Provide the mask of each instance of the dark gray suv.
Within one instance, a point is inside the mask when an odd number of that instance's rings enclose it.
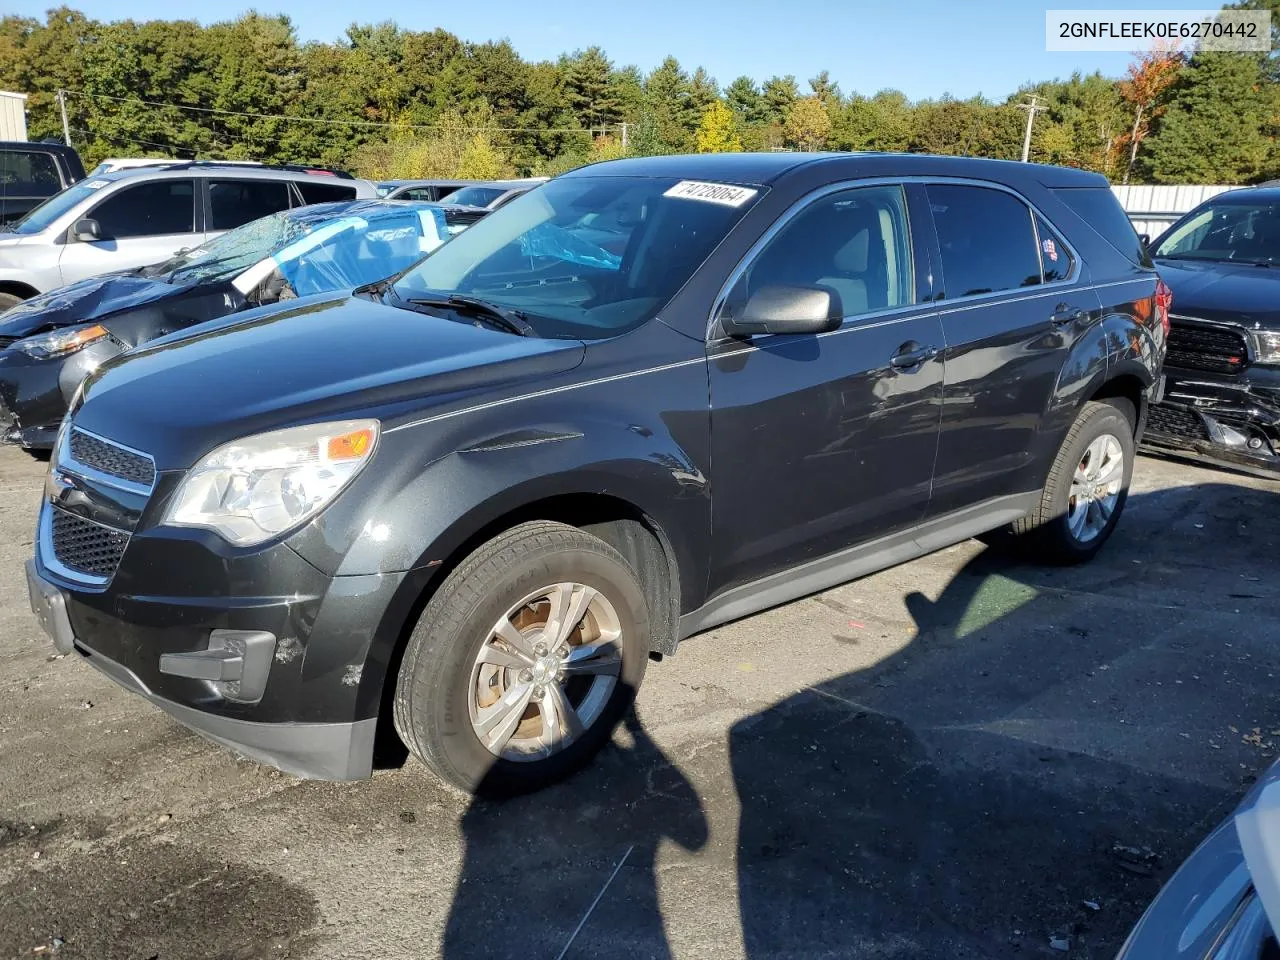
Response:
[[[402,274],[357,290],[247,312],[107,362],[86,384],[59,433],[28,574],[32,605],[56,643],[213,739],[305,777],[367,777],[380,727],[454,786],[489,793],[531,789],[574,771],[610,737],[655,656],[671,655],[686,636],[989,531],[1009,530],[1047,562],[1089,560],[1121,517],[1145,412],[1159,388],[1169,297],[1102,177],[1067,169],[970,159],[899,155],[742,154],[634,159],[595,165],[555,179],[506,205]]]

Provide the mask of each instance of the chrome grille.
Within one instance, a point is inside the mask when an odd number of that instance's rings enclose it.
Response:
[[[105,474],[148,488],[155,483],[155,466],[150,457],[124,448],[73,427],[68,440],[70,455],[76,463]]]
[[[97,578],[108,579],[113,576],[130,538],[127,533],[90,521],[57,508],[49,508],[51,541],[54,556],[58,563],[74,572]]]
[[[1166,362],[1169,366],[1190,370],[1196,370],[1221,374],[1237,374],[1247,366],[1248,354],[1246,338],[1243,332],[1224,328],[1195,325],[1180,322],[1175,318],[1171,325]]]

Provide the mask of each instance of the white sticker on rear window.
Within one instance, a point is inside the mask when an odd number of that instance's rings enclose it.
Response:
[[[102,180],[94,180],[86,183],[85,187],[89,189],[98,189],[109,184],[110,181]]]
[[[704,201],[738,208],[757,194],[757,189],[727,184],[692,181],[681,181],[665,191],[664,196]]]

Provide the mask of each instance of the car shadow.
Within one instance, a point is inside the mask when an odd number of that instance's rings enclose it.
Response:
[[[1280,719],[1280,698],[1266,672],[1280,668],[1274,607],[1280,591],[1256,573],[1280,540],[1280,513],[1274,491],[1208,484],[1132,495],[1117,536],[1094,566],[1045,570],[997,548],[977,552],[934,598],[915,591],[901,598],[915,628],[910,643],[871,665],[815,684],[733,724],[727,737],[728,769],[707,748],[657,747],[637,717],[589,769],[549,791],[505,802],[474,801],[464,819],[465,860],[446,927],[444,957],[660,957],[689,954],[764,957],[1011,957],[1054,953],[1065,944],[1072,957],[1111,957],[1164,878],[1233,804],[1267,757],[1237,732]],[[678,854],[689,901],[672,920],[672,889],[659,876],[669,840],[690,853]],[[722,929],[728,912],[742,939],[708,947],[687,924]],[[735,838],[723,845],[707,841],[719,829]]]

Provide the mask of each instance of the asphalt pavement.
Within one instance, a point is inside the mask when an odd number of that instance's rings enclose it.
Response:
[[[590,769],[558,787],[514,801],[474,803],[439,786],[414,762],[350,785],[299,781],[209,744],[72,658],[57,658],[28,610],[21,563],[29,555],[44,466],[9,448],[0,450],[0,957],[177,960],[283,958],[846,958],[1111,957],[1162,881],[1273,759],[1280,734],[1280,483],[1149,458],[1140,459],[1127,512],[1112,542],[1092,565],[1064,570],[1038,568],[972,542],[688,640],[675,657],[650,667],[634,718]]]

